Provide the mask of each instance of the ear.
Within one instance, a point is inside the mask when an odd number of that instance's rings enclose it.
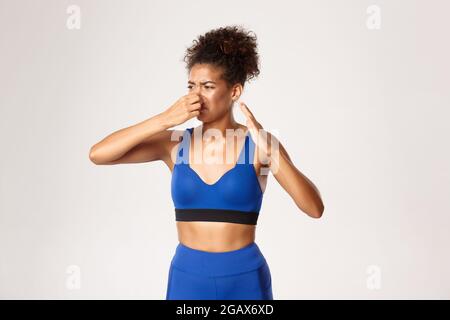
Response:
[[[240,83],[233,85],[231,92],[231,98],[233,102],[237,101],[241,95],[243,90],[243,88],[241,84]]]

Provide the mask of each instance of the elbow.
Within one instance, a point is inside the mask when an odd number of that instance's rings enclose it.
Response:
[[[318,207],[309,213],[309,216],[315,219],[318,219],[322,217],[323,215],[324,209],[324,205],[321,203]]]
[[[313,208],[312,207],[307,209],[299,206],[301,212],[312,218],[317,219],[321,218],[323,215],[324,210],[324,206],[322,205],[318,206]]]
[[[102,164],[97,155],[95,151],[95,146],[91,147],[91,148],[89,152],[89,158],[91,162],[97,165],[98,165]]]
[[[317,212],[313,214],[310,214],[310,218],[311,217],[315,219],[318,219],[322,217],[323,213],[324,212]]]

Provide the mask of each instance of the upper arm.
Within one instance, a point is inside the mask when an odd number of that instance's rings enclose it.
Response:
[[[159,160],[164,160],[168,157],[169,147],[172,143],[171,138],[173,130],[164,130],[146,139],[142,142],[131,149],[121,157],[118,159],[104,163],[103,164],[107,165],[125,163],[138,163],[149,162]]]

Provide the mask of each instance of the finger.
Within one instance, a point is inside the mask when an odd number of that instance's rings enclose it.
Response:
[[[246,117],[250,118],[254,118],[252,113],[250,111],[246,104],[242,102],[240,102],[241,109],[246,116]]]
[[[188,103],[189,104],[193,104],[198,102],[202,102],[202,100],[201,96],[195,93],[191,93],[186,96],[187,97],[186,99]]]
[[[203,105],[199,102],[195,103],[188,105],[188,109],[189,111],[193,111],[201,109],[201,105]]]
[[[198,116],[200,113],[200,111],[199,110],[195,110],[189,113],[189,114],[191,118],[194,117]]]
[[[185,96],[185,102],[189,105],[197,103],[202,103],[203,101],[203,97],[197,93],[191,92]]]
[[[243,103],[246,109],[249,113],[252,118],[255,118],[254,114],[252,112],[249,108],[245,103]]]

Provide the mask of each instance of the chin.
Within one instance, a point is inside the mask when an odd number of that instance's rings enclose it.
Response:
[[[207,119],[202,117],[197,117],[197,119],[203,123],[203,124],[208,123],[211,121]]]
[[[199,113],[201,114],[197,115],[197,117],[199,120],[202,119],[207,119],[208,118],[206,114]]]

